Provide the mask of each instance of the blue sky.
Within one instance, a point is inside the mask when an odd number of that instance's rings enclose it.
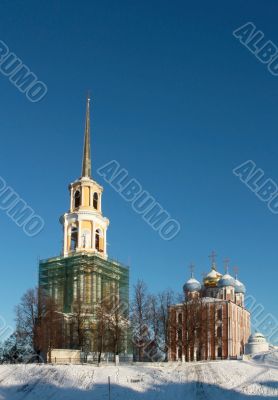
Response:
[[[131,265],[131,285],[139,278],[144,279],[154,293],[169,287],[179,292],[188,274],[188,265],[194,261],[198,278],[211,267],[208,255],[214,248],[218,255],[218,268],[223,271],[223,260],[227,255],[231,260],[231,266],[238,265],[240,278],[265,309],[277,317],[278,243],[278,216],[271,213],[265,204],[232,173],[233,168],[250,158],[268,176],[278,183],[278,78],[270,74],[267,68],[232,35],[233,30],[251,20],[268,38],[278,45],[277,15],[278,3],[273,0],[267,2],[239,1],[228,2],[214,1],[151,1],[51,1],[44,2],[1,1],[0,38],[48,86],[48,93],[41,102],[32,103],[0,73],[1,103],[0,111],[1,138],[0,174],[45,221],[45,228],[36,238],[29,238],[4,213],[0,212],[1,234],[1,271],[0,314],[11,324],[13,320],[13,309],[26,289],[37,283],[38,259],[58,255],[61,250],[62,231],[58,219],[69,207],[68,184],[80,176],[86,93],[89,88],[92,94],[92,153],[94,178],[104,185],[103,212],[111,221],[108,233],[109,255]],[[172,241],[164,242],[95,171],[111,159],[117,160],[182,226],[180,234]]]

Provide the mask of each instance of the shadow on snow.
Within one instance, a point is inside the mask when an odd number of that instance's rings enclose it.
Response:
[[[265,397],[268,400],[277,400],[277,394],[270,395],[278,388],[278,382],[274,381],[258,382],[257,384],[261,386],[260,394],[256,395],[240,393],[233,389],[229,390],[213,384],[208,384],[196,381],[182,383],[168,383],[157,385],[147,389],[144,392],[140,391],[140,386],[136,391],[136,384],[134,384],[134,389],[115,384],[111,384],[111,400],[119,399],[120,400],[177,400],[181,399],[200,400],[220,400],[224,399],[239,400],[261,400]],[[102,400],[109,399],[108,388],[108,384],[98,384],[90,385],[87,390],[70,387],[59,387],[38,379],[19,386],[0,387],[0,400],[21,400],[25,399],[29,400],[44,400],[49,399],[56,400],[75,400],[79,399],[84,400]],[[268,388],[268,393],[263,396],[262,394],[264,386]]]

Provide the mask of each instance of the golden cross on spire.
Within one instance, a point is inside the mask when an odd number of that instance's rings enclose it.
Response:
[[[214,264],[215,264],[217,255],[214,250],[213,250],[211,254],[209,256],[210,260],[211,258],[211,263]]]

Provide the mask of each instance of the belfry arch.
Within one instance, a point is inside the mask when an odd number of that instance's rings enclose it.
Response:
[[[93,195],[93,205],[94,209],[98,210],[99,198],[99,196],[97,192],[96,191]]]
[[[81,195],[80,190],[76,190],[75,194],[74,195],[74,208],[76,208],[80,207],[81,203]]]
[[[78,243],[78,230],[76,226],[72,226],[70,229],[70,249],[71,251],[75,251],[77,247]]]

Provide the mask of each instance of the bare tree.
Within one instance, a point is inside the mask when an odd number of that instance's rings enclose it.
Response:
[[[169,309],[168,326],[168,354],[171,353],[171,358],[175,359],[176,355],[177,344],[178,324],[177,311],[176,307],[174,307]]]
[[[207,304],[203,297],[199,298],[199,303],[198,330],[198,360],[201,360],[206,359],[206,351],[208,343],[207,342],[208,339],[207,334]]]
[[[155,295],[152,294],[148,296],[148,301],[147,299],[148,304],[147,308],[148,310],[148,321],[149,329],[151,330],[153,341],[158,344],[159,339],[160,327],[160,316],[159,312],[158,299]]]
[[[86,345],[86,340],[88,337],[88,329],[90,325],[91,315],[89,307],[84,306],[83,302],[79,298],[73,305],[73,311],[70,315],[68,323],[71,327],[70,347],[76,347],[84,352]]]
[[[112,293],[111,297],[111,301],[108,303],[107,318],[109,340],[111,349],[115,356],[120,354],[126,347],[127,335],[127,331],[129,324],[128,320],[126,317],[125,309],[126,305],[121,304],[119,296],[117,293]]]
[[[188,356],[190,361],[193,361],[195,358],[195,352],[196,348],[198,345],[198,339],[199,341],[198,334],[200,314],[200,299],[196,297],[195,297],[187,301],[187,318],[186,316],[187,322],[186,320],[187,326],[187,334],[188,340],[187,338]]]
[[[102,362],[101,361],[102,354],[108,350],[108,318],[107,318],[109,310],[109,303],[107,299],[99,301],[96,305],[95,312],[95,324],[93,332],[94,332],[93,337],[94,335],[94,341],[98,355],[98,363]]]
[[[52,360],[52,350],[56,348],[63,348],[65,341],[65,319],[63,313],[59,312],[58,308],[54,300],[50,297],[46,295],[41,293],[39,297],[39,309],[37,325],[37,336],[38,344],[40,348],[47,357],[48,361],[51,362]]]
[[[135,348],[136,355],[139,361],[143,361],[144,349],[149,341],[148,316],[149,318],[148,301],[148,297],[147,286],[142,280],[138,280],[138,281],[134,287],[134,296],[132,304],[132,313],[131,317],[133,332],[133,344]]]
[[[166,290],[158,294],[159,312],[159,319],[160,323],[159,325],[160,347],[161,351],[165,354],[165,359],[166,361],[168,357],[169,339],[169,326],[170,320],[169,311],[169,307],[174,303],[175,299],[174,292],[171,290]]]
[[[16,308],[16,334],[18,338],[31,346],[36,354],[38,359],[41,354],[48,355],[49,360],[51,360],[51,350],[56,347],[62,347],[64,343],[64,319],[63,314],[58,312],[58,309],[54,301],[45,293],[39,289],[35,288],[36,289],[30,289],[22,296],[20,304]]]
[[[42,350],[40,345],[39,330],[38,322],[40,317],[40,303],[41,291],[37,288],[32,289],[28,289],[26,293],[22,297],[19,305],[15,307],[16,317],[15,316],[16,324],[16,334],[19,340],[23,341],[32,348],[38,358]]]

